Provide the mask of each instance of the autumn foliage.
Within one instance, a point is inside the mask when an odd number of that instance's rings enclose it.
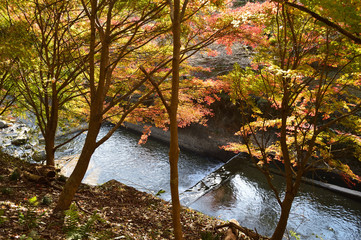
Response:
[[[61,1],[50,0],[20,1],[0,0],[0,41],[0,115],[9,110],[15,114],[14,103],[32,113],[47,143],[48,164],[54,165],[55,137],[59,128],[69,128],[86,120],[88,127],[87,137],[77,166],[65,186],[57,207],[60,211],[69,207],[73,197],[86,171],[93,152],[110,137],[125,121],[145,125],[144,133],[138,143],[145,143],[153,126],[174,132],[193,123],[207,125],[207,120],[213,115],[210,106],[225,93],[239,109],[243,123],[236,135],[241,137],[242,141],[228,144],[224,149],[235,152],[248,152],[271,186],[282,209],[281,217],[272,239],[281,239],[286,226],[289,212],[300,185],[301,178],[309,171],[316,169],[338,171],[350,185],[361,180],[339,156],[339,149],[344,146],[350,147],[356,161],[361,161],[361,87],[360,0],[335,1],[295,1],[279,0],[250,3],[237,7],[230,1],[167,1],[163,0],[119,1],[115,0],[99,1],[95,0]],[[225,75],[211,78],[194,76],[197,71],[213,71],[196,65],[191,61],[200,51],[206,51],[209,58],[220,53],[209,47],[213,44],[225,45],[227,54],[232,54],[232,48],[236,43],[243,46],[253,60],[245,70],[235,63],[233,70]],[[272,184],[271,167],[276,167],[285,177],[286,188],[284,197]],[[103,122],[113,122],[113,128],[103,136],[97,138]],[[176,133],[173,139],[174,166],[179,152]]]
[[[222,78],[230,84],[232,100],[240,107],[244,124],[237,133],[244,141],[230,144],[224,148],[236,152],[246,151],[250,153],[256,165],[265,175],[282,209],[280,218],[272,239],[282,239],[292,202],[298,191],[302,177],[305,173],[316,169],[337,170],[343,172],[345,178],[361,181],[340,158],[336,158],[337,145],[352,143],[356,159],[360,159],[359,150],[361,146],[359,141],[360,125],[355,123],[360,121],[359,113],[361,105],[360,96],[360,48],[335,29],[320,22],[308,14],[285,4],[266,1],[262,4],[249,4],[231,12],[229,16],[236,33],[221,40],[229,46],[233,41],[235,36],[244,37],[244,44],[250,43],[254,54],[251,66],[245,70],[236,65],[231,73]],[[283,192],[272,185],[271,167],[276,167],[284,175],[286,184],[284,197],[279,193]]]

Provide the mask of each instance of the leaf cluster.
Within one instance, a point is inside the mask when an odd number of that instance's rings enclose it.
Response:
[[[246,150],[251,152],[262,165],[272,162],[276,159],[283,161],[287,157],[294,168],[293,174],[297,175],[297,169],[302,168],[306,171],[318,167],[322,167],[322,163],[345,171],[351,178],[360,179],[340,164],[331,164],[336,162],[329,140],[336,137],[332,132],[343,129],[341,136],[357,140],[360,130],[359,125],[354,123],[359,121],[360,101],[359,68],[360,60],[359,47],[346,39],[337,32],[317,22],[306,14],[297,10],[284,6],[278,9],[275,4],[276,15],[267,15],[268,20],[262,29],[267,41],[260,41],[255,47],[255,54],[250,68],[242,69],[236,65],[231,73],[222,78],[230,83],[232,100],[240,104],[245,124],[238,133],[243,137],[244,142],[229,145],[227,149],[242,151]],[[355,156],[358,152],[359,145],[355,144]],[[287,145],[287,149],[282,148],[281,140]]]

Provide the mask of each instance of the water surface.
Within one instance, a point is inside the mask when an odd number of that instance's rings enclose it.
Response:
[[[161,196],[165,199],[170,199],[169,174],[170,170],[169,166],[168,155],[169,149],[167,145],[161,142],[150,139],[146,144],[139,145],[138,142],[140,138],[139,134],[121,129],[114,133],[112,137],[98,148],[93,155],[87,172],[83,182],[91,184],[101,184],[109,180],[114,179],[143,191],[157,193],[160,189],[166,192]],[[222,165],[223,163],[215,159],[205,158],[182,150],[179,157],[179,191],[182,192],[195,184],[207,175]],[[85,136],[85,134],[70,145],[63,149],[58,157],[72,156],[77,157],[80,152]],[[76,161],[71,161],[66,163],[65,167],[62,172],[69,176],[76,162]],[[110,128],[105,126],[102,129],[101,135]]]
[[[179,188],[181,195],[182,203],[211,216],[219,217],[226,220],[237,219],[242,225],[265,235],[271,235],[277,221],[280,208],[262,174],[255,168],[244,162],[231,161],[225,165],[217,160],[202,157],[189,152],[181,151],[179,162]],[[110,139],[97,149],[92,158],[87,172],[84,181],[91,184],[101,184],[109,180],[114,179],[143,191],[155,194],[160,190],[166,190],[160,197],[170,200],[169,177],[168,146],[163,143],[149,139],[145,145],[138,145],[139,135],[120,128]],[[301,236],[301,240],[308,239],[341,240],[361,239],[361,203],[359,202],[318,187],[304,184],[292,207],[288,228]],[[85,135],[83,135],[70,145],[63,149],[57,157],[70,158],[76,158],[80,151]],[[75,161],[68,161],[63,169],[66,174],[70,174]],[[276,184],[280,189],[283,185],[282,177],[275,175]],[[105,126],[102,130],[101,135],[109,128]]]

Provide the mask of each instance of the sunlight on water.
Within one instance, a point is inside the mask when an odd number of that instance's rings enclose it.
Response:
[[[83,181],[90,184],[101,184],[109,180],[114,179],[143,191],[155,193],[162,189],[166,191],[161,197],[165,199],[170,199],[169,177],[168,146],[158,141],[149,140],[145,145],[138,145],[139,135],[123,130],[119,130],[107,141],[96,150],[90,162],[88,170]],[[180,192],[184,191],[198,182],[205,176],[221,166],[224,163],[211,159],[207,159],[187,152],[181,151],[179,159],[179,188]],[[62,149],[63,153],[70,152],[74,154],[75,151],[79,155],[85,134],[79,138],[71,145],[67,146],[67,149]],[[65,175],[69,176],[77,161],[70,161],[64,166],[63,171]],[[109,127],[103,127],[100,135],[104,134]],[[65,158],[70,156],[61,153],[58,157]]]
[[[270,236],[275,228],[280,208],[268,186],[253,180],[258,178],[256,169],[250,167],[246,174],[243,172],[235,172],[233,177],[228,181],[223,183],[219,188],[207,193],[189,206],[210,215],[220,217],[225,220],[236,219],[240,222],[240,224],[251,229],[256,229],[259,233]],[[341,196],[327,190],[318,188],[310,185],[303,185],[299,194],[296,198],[292,208],[288,225],[288,230],[292,230],[301,236],[301,239],[318,239],[316,235],[324,240],[329,239],[341,240],[348,239],[361,239],[361,203]],[[278,189],[282,186],[281,177],[275,176]]]
[[[265,235],[271,235],[277,221],[280,208],[262,174],[256,169],[247,164],[235,161],[231,161],[225,165],[217,161],[200,157],[191,153],[181,152],[179,163],[179,187],[184,204],[209,215],[219,217],[226,220],[236,218],[242,225]],[[143,191],[155,194],[162,189],[166,191],[161,197],[170,200],[169,177],[168,146],[162,143],[150,139],[145,145],[138,145],[139,135],[123,130],[119,130],[110,139],[97,149],[91,160],[84,182],[92,184],[101,184],[109,180],[114,179]],[[311,185],[304,185],[295,200],[291,212],[288,229],[300,234],[302,240],[320,239],[316,235],[325,240],[351,240],[361,239],[361,203]],[[61,150],[57,157],[63,159],[58,163],[64,166],[62,171],[65,175],[69,176],[76,163],[86,134],[84,134],[74,142]],[[276,184],[280,189],[283,185],[281,177],[275,176]],[[105,134],[107,127],[103,127],[101,134]],[[75,159],[70,162],[65,159]]]

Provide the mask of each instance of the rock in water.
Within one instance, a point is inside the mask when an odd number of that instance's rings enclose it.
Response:
[[[22,137],[21,135],[11,141],[12,144],[16,146],[19,146],[24,145],[27,141],[28,140],[26,136],[23,135]]]
[[[0,120],[0,129],[7,128],[9,125],[8,126],[7,122]]]

